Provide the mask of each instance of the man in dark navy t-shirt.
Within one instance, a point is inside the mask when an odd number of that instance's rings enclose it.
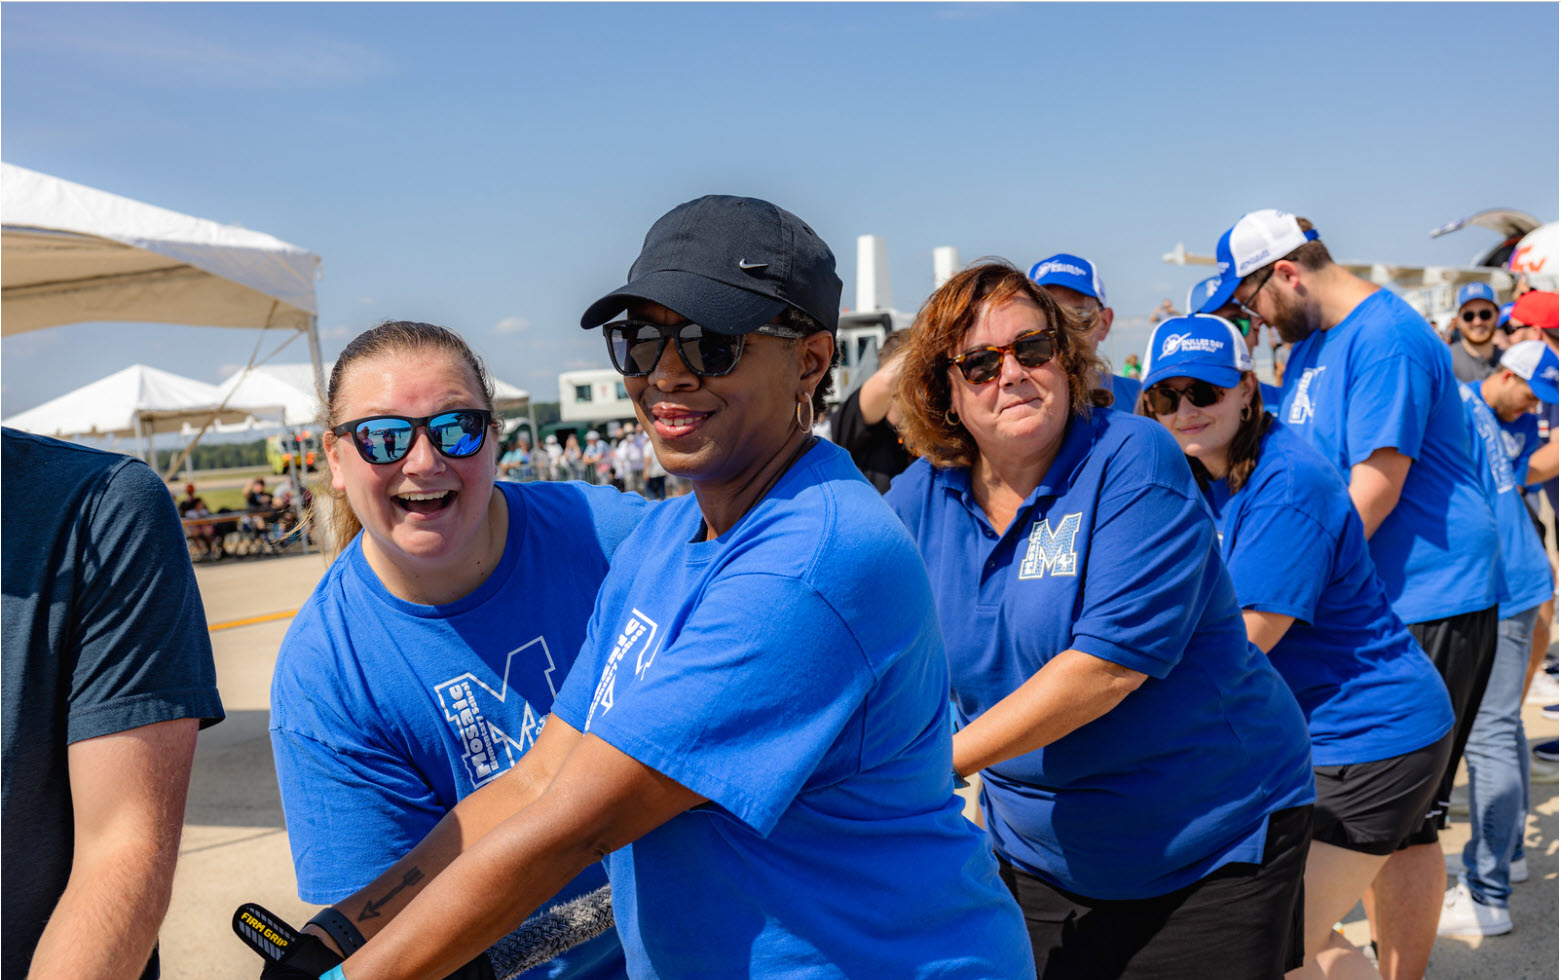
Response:
[[[169,902],[197,729],[223,718],[205,618],[178,517],[167,489],[148,467],[134,459],[6,429],[3,433],[3,605],[0,611],[3,790],[0,794],[0,840],[5,871],[0,893],[6,936],[0,955],[0,976],[157,978],[156,936]]]

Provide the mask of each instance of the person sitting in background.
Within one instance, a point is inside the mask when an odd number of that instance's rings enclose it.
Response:
[[[892,478],[908,467],[914,458],[905,449],[896,428],[894,396],[901,359],[900,352],[907,331],[889,333],[878,350],[878,369],[840,404],[832,419],[831,440],[846,450],[860,471],[882,493],[888,490]]]
[[[1495,300],[1495,294],[1490,285],[1483,282],[1471,282],[1460,288],[1457,295],[1458,309],[1453,322],[1460,334],[1459,339],[1451,345],[1453,372],[1461,384],[1481,380],[1496,370],[1501,352],[1496,349],[1494,342],[1500,310]]]

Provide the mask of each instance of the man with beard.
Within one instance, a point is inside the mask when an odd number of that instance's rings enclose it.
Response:
[[[1461,337],[1451,346],[1453,372],[1460,382],[1465,383],[1482,380],[1496,371],[1501,355],[1494,342],[1500,312],[1493,289],[1483,281],[1465,284],[1458,293],[1459,310],[1453,322]]]
[[[1199,312],[1213,312],[1233,301],[1244,312],[1265,321],[1293,346],[1278,417],[1340,467],[1364,525],[1371,554],[1393,607],[1437,666],[1447,684],[1457,718],[1453,751],[1437,800],[1421,829],[1385,865],[1366,896],[1382,972],[1389,979],[1422,976],[1436,933],[1446,872],[1437,842],[1457,766],[1490,673],[1496,645],[1499,542],[1496,523],[1479,478],[1462,403],[1447,347],[1405,301],[1335,264],[1310,221],[1275,209],[1245,214],[1217,243],[1220,286],[1205,299]]]

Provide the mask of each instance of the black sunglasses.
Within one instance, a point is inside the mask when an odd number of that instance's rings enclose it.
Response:
[[[481,450],[492,421],[492,413],[482,409],[456,409],[421,418],[387,415],[366,417],[343,423],[332,428],[332,433],[339,437],[350,437],[362,458],[371,464],[382,465],[397,462],[407,455],[415,441],[420,428],[426,430],[432,445],[441,454],[450,458],[468,458]]]
[[[950,358],[950,362],[957,367],[965,381],[972,385],[982,385],[996,379],[1001,372],[1004,354],[1011,353],[1018,364],[1026,368],[1039,368],[1055,357],[1054,334],[1049,330],[1043,329],[1021,334],[1008,345],[979,347]]]
[[[1185,397],[1194,407],[1205,408],[1222,401],[1227,389],[1194,378],[1186,389],[1167,388],[1162,384],[1154,385],[1144,391],[1145,404],[1154,415],[1163,416],[1175,414],[1178,410],[1181,400]]]
[[[690,372],[700,377],[719,377],[731,373],[736,367],[744,348],[745,336],[719,333],[692,322],[669,326],[638,320],[624,320],[605,324],[603,328],[613,366],[623,377],[647,377],[661,360],[668,341],[672,341],[680,359]],[[780,325],[766,324],[750,332],[788,338],[796,336],[796,331]]]
[[[1468,323],[1472,323],[1477,319],[1481,321],[1487,321],[1493,319],[1495,315],[1490,309],[1484,308],[1477,310],[1465,310],[1460,315],[1463,322]]]

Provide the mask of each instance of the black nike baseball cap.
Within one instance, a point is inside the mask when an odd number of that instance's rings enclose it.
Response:
[[[831,250],[806,223],[792,213],[760,199],[711,194],[678,206],[656,221],[646,235],[641,252],[630,269],[627,283],[593,303],[581,318],[582,328],[596,329],[626,309],[634,299],[655,302],[711,331],[732,335],[744,335],[773,320],[787,305],[807,314],[834,335],[837,330],[842,286]]]

